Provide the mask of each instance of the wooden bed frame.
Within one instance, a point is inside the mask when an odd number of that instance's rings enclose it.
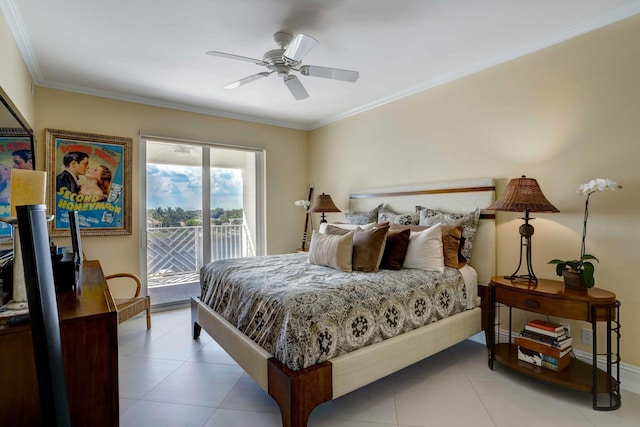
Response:
[[[192,298],[191,309],[194,339],[198,338],[202,328],[278,403],[281,412],[283,427],[306,427],[309,416],[317,405],[336,398],[382,378],[460,342],[488,328],[488,311],[486,287],[495,271],[495,215],[482,213],[475,239],[471,264],[478,273],[479,295],[483,299],[480,306],[397,336],[298,371],[292,371],[250,339],[196,297]],[[395,187],[357,192],[350,196],[350,211],[355,212],[367,211],[385,202],[397,212],[415,211],[415,206],[422,205],[432,209],[455,212],[468,212],[478,207],[486,208],[494,201],[495,189],[493,178],[444,182],[407,187]]]

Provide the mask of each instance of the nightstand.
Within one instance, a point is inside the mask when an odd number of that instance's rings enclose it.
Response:
[[[526,280],[512,280],[501,277],[492,277],[489,289],[489,319],[492,324],[488,335],[489,357],[489,366],[492,370],[494,361],[517,371],[545,381],[566,387],[592,393],[594,410],[613,410],[621,407],[620,384],[620,351],[620,303],[612,292],[599,288],[590,288],[585,291],[565,289],[563,282],[539,279],[537,285]],[[568,367],[558,372],[536,366],[518,359],[516,345],[512,344],[512,308],[553,316],[590,322],[593,330],[592,365],[573,358]],[[495,333],[497,304],[509,306],[509,341],[505,343],[496,342]],[[599,354],[606,357],[606,366],[604,370],[597,367],[597,329],[599,324],[606,323],[606,353]],[[614,354],[612,341],[616,341]],[[612,372],[615,368],[615,378]]]

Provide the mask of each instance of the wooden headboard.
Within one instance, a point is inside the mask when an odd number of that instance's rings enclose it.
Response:
[[[354,192],[349,195],[349,212],[362,212],[370,210],[383,203],[387,204],[390,208],[399,213],[415,212],[415,206],[423,206],[436,210],[448,212],[465,213],[473,211],[477,208],[481,208],[481,215],[473,247],[472,256],[470,263],[478,273],[478,284],[487,285],[495,274],[496,268],[496,247],[495,212],[483,210],[495,200],[495,186],[493,178],[483,178],[430,183],[399,187],[388,187]]]

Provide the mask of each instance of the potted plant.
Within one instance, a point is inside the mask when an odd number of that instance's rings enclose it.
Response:
[[[594,264],[588,260],[600,261],[595,256],[588,254],[583,254],[579,260],[570,260],[566,261],[558,259],[549,260],[549,264],[556,264],[556,274],[563,277],[566,286],[572,288],[588,288],[593,287],[595,283],[594,274]]]
[[[590,196],[594,193],[609,190],[615,190],[623,188],[615,182],[609,179],[597,178],[579,186],[577,192],[586,196],[584,213],[583,228],[580,258],[576,260],[566,260],[554,259],[548,262],[556,265],[556,275],[564,277],[565,287],[576,288],[589,288],[593,287],[595,283],[594,274],[594,266],[591,260],[599,261],[595,256],[585,253],[585,244],[588,214],[588,207]]]

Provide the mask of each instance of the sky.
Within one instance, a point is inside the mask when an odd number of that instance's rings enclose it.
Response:
[[[147,164],[147,208],[168,207],[180,207],[186,210],[201,210],[201,192],[202,180],[200,167],[195,167],[171,165]],[[241,171],[237,169],[231,169],[213,168],[211,172],[211,208],[236,209],[242,208],[242,182]]]

